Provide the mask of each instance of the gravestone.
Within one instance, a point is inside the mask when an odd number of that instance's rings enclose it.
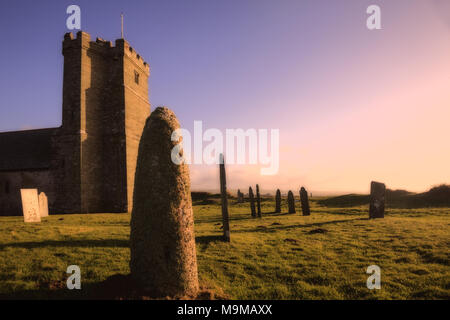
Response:
[[[255,204],[254,194],[252,189],[253,188],[249,187],[249,199],[251,211],[251,215],[252,217],[256,217],[256,213]]]
[[[291,213],[296,213],[295,206],[295,199],[293,194],[291,190],[290,192],[289,190],[287,199],[288,205],[288,212]]]
[[[301,205],[302,211],[303,216],[309,216],[310,214],[310,209],[309,205],[308,194],[305,188],[303,187],[301,187],[300,194]]]
[[[220,187],[221,195],[222,217],[223,225],[224,239],[225,241],[230,242],[230,236],[229,219],[228,204],[226,184],[226,180],[225,161],[223,154],[220,154]]]
[[[199,290],[192,203],[190,189],[189,167],[184,161],[179,164],[172,161],[172,151],[179,148],[179,155],[182,154],[181,143],[181,137],[176,141],[172,141],[171,137],[173,132],[181,127],[174,113],[165,107],[158,107],[152,112],[145,125],[140,143],[135,177],[134,202],[131,218],[130,247],[131,258],[130,263],[131,277],[141,286],[148,296],[165,297],[195,296]]]
[[[40,216],[42,217],[46,217],[49,215],[48,210],[48,199],[45,193],[43,192],[42,191],[39,195],[39,204]]]
[[[41,219],[39,206],[38,189],[21,189],[21,194],[22,206],[23,210],[24,222],[28,223],[31,222],[41,222]]]
[[[281,213],[281,193],[279,189],[278,188],[276,192],[275,203],[275,213]]]
[[[370,219],[377,218],[384,218],[385,201],[385,197],[386,189],[385,184],[377,182],[371,182],[370,204],[369,211],[369,217]]]
[[[241,189],[238,189],[237,196],[237,202],[239,203],[243,203],[244,201],[244,194],[239,190]]]
[[[259,188],[259,187],[258,183],[256,186],[256,190],[257,206],[257,215],[260,219],[262,217],[261,208],[261,200]]]

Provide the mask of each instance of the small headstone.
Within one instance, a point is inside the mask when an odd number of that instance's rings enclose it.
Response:
[[[291,213],[296,213],[295,206],[295,201],[294,196],[291,190],[290,192],[289,190],[287,199],[288,205],[288,212]]]
[[[256,217],[256,213],[255,202],[254,195],[253,191],[251,187],[249,187],[249,199],[251,211],[251,215],[252,217]]]
[[[230,242],[230,233],[229,220],[228,203],[227,194],[226,181],[225,160],[223,154],[220,154],[220,187],[221,195],[222,217],[223,225],[224,239],[225,241]]]
[[[41,219],[39,206],[38,189],[21,189],[22,209],[23,207],[24,222],[28,223],[29,222],[41,222]]]
[[[373,219],[374,218],[384,218],[385,201],[385,197],[386,189],[385,184],[377,182],[371,182],[370,204],[369,213],[369,218]]]
[[[310,214],[310,209],[309,205],[308,194],[305,188],[303,187],[301,187],[300,194],[300,198],[301,202],[302,212],[303,216],[309,216]]]
[[[136,172],[135,177],[134,202],[131,218],[130,249],[131,257],[130,265],[131,275],[136,282],[142,286],[147,295],[157,297],[173,297],[196,296],[199,290],[193,213],[190,189],[189,167],[184,161],[179,164],[172,161],[171,152],[180,146],[180,140],[172,141],[171,137],[173,132],[181,127],[174,113],[167,108],[159,107],[152,112],[145,125],[139,147]]]
[[[49,215],[48,210],[48,199],[45,193],[43,192],[42,191],[39,195],[39,204],[40,216],[42,217],[46,217]]]
[[[256,190],[257,206],[257,215],[260,219],[262,217],[261,208],[261,200],[259,188],[259,187],[258,183],[256,186]]]
[[[275,213],[281,213],[281,193],[279,189],[278,188],[276,192],[275,203]]]
[[[244,194],[239,190],[241,189],[238,189],[237,196],[237,202],[239,203],[243,203],[244,201]]]

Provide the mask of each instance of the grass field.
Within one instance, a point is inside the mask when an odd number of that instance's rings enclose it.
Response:
[[[268,200],[263,201],[263,219],[250,218],[248,204],[236,204],[230,200],[231,243],[221,242],[221,225],[220,204],[213,201],[209,204],[194,206],[199,275],[202,285],[233,299],[450,299],[450,209],[387,209],[386,219],[368,220],[367,207],[335,208],[320,207],[312,200],[312,216],[302,217],[298,210],[296,215],[272,214],[274,203]],[[48,217],[39,224],[24,224],[21,217],[0,217],[0,298],[90,298],[96,286],[111,275],[129,273],[129,214],[93,214],[88,215],[57,215]],[[82,276],[82,290],[69,290],[65,288],[66,270],[69,265],[80,265]],[[381,290],[369,290],[366,286],[368,265],[378,265],[381,269]]]

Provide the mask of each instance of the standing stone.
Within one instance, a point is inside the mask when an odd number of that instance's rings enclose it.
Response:
[[[261,200],[259,188],[259,187],[258,183],[256,186],[256,190],[257,206],[257,215],[260,219],[262,217],[261,210]]]
[[[275,203],[275,213],[281,213],[281,193],[279,189],[278,188],[276,192]]]
[[[377,218],[384,218],[385,200],[385,195],[386,189],[385,184],[377,182],[371,182],[370,206],[369,211],[369,217],[370,219]]]
[[[226,185],[225,159],[224,158],[223,154],[220,154],[220,186],[222,205],[222,213],[223,227],[224,237],[225,241],[230,242],[229,216],[228,209],[228,203]]]
[[[252,217],[256,217],[255,201],[254,196],[254,195],[253,191],[251,187],[249,187],[249,198],[251,211],[251,215]]]
[[[303,216],[309,216],[310,214],[310,209],[309,205],[308,194],[305,188],[303,187],[301,187],[300,194],[301,205],[302,211]]]
[[[171,134],[180,127],[175,115],[172,111],[165,107],[157,107],[147,120],[140,142],[135,179],[134,202],[131,219],[130,247],[131,251],[131,259],[130,264],[131,274],[135,281],[142,286],[146,294],[156,297],[166,297],[195,296],[198,291],[198,278],[193,213],[190,189],[189,167],[183,162],[179,164],[172,160],[171,154],[182,156],[181,138],[177,141],[171,141]]]
[[[48,199],[45,193],[43,192],[42,191],[39,195],[39,206],[40,216],[42,217],[46,217],[49,215],[48,210]]]
[[[241,189],[238,189],[237,196],[238,199],[237,200],[238,203],[243,203],[244,201],[244,194],[239,190]]]
[[[288,205],[288,212],[291,213],[296,213],[295,206],[295,201],[294,196],[291,190],[290,192],[289,190],[287,199]]]
[[[25,223],[34,222],[41,222],[41,219],[39,206],[38,189],[21,189],[21,196],[23,212],[24,220]]]

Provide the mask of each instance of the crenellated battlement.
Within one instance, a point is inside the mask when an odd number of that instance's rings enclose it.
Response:
[[[149,66],[147,62],[143,59],[125,39],[117,39],[115,42],[115,47],[120,49],[121,52],[139,66],[140,66],[145,70],[149,72]]]
[[[91,41],[90,34],[82,31],[78,31],[75,38],[72,32],[67,33],[64,35],[63,48],[63,55],[66,50],[83,47],[87,49],[90,49],[101,52],[105,54],[110,54],[115,55],[119,54],[127,57],[133,61],[137,65],[149,73],[149,64],[143,59],[141,55],[136,52],[125,39],[115,39],[115,46],[113,46],[111,41],[108,41],[98,37],[97,36],[96,41]]]

